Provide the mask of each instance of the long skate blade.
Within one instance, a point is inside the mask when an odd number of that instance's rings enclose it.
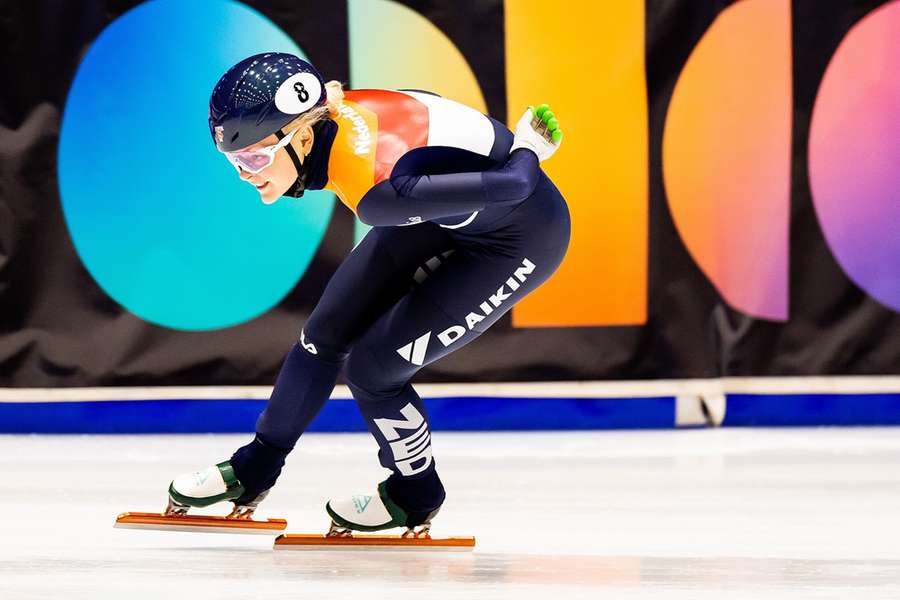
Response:
[[[114,528],[125,528],[210,533],[251,534],[278,534],[286,529],[287,521],[283,519],[269,519],[262,521],[247,519],[231,518],[220,516],[182,515],[167,515],[160,513],[127,512],[118,515]]]
[[[397,535],[385,535],[355,534],[349,537],[326,536],[321,534],[281,534],[275,540],[273,549],[340,550],[415,550],[472,551],[475,545],[475,537],[423,538],[404,537]]]

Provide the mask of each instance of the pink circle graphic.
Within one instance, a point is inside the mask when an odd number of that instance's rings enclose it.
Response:
[[[831,251],[850,279],[875,299],[896,311],[900,311],[900,76],[900,1],[895,0],[870,13],[850,30],[830,62],[820,87],[813,114],[809,144],[809,174],[814,206]]]

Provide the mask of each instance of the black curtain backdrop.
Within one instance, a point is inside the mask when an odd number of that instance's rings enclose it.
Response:
[[[900,315],[869,297],[843,273],[827,246],[814,213],[807,175],[807,143],[813,102],[828,61],[850,27],[884,0],[794,0],[792,24],[794,101],[790,249],[790,319],[784,323],[755,319],[729,308],[690,257],[673,224],[662,183],[662,135],[667,108],[680,71],[710,23],[733,2],[721,0],[646,0],[646,70],[649,99],[650,221],[648,321],[643,326],[514,329],[508,317],[463,350],[422,371],[418,381],[511,381],[687,378],[732,376],[900,374]],[[62,110],[76,70],[89,45],[109,23],[140,2],[85,0],[74,2],[11,0],[0,5],[0,234],[0,388],[105,385],[265,385],[272,384],[283,359],[331,274],[353,244],[353,216],[337,209],[310,269],[278,306],[252,321],[227,329],[205,332],[176,331],[145,322],[116,303],[95,283],[76,253],[64,221],[57,182],[56,155]],[[455,43],[473,68],[492,116],[507,121],[503,45],[503,4],[500,0],[410,1],[401,2],[429,19]],[[348,17],[345,3],[326,0],[246,1],[293,37],[327,76],[349,82]],[[480,27],[471,27],[472,15],[477,15]]]

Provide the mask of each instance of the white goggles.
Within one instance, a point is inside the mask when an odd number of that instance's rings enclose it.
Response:
[[[222,152],[238,172],[245,171],[254,174],[258,173],[271,165],[274,161],[276,152],[288,144],[295,133],[300,128],[295,128],[286,135],[274,145],[264,147],[248,151]]]

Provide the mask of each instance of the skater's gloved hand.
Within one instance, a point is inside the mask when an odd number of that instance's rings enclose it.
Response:
[[[536,109],[530,105],[517,123],[514,141],[510,151],[511,152],[519,148],[526,148],[532,150],[537,156],[540,162],[548,159],[558,148],[561,143],[563,135],[556,117],[547,104],[542,104]]]

